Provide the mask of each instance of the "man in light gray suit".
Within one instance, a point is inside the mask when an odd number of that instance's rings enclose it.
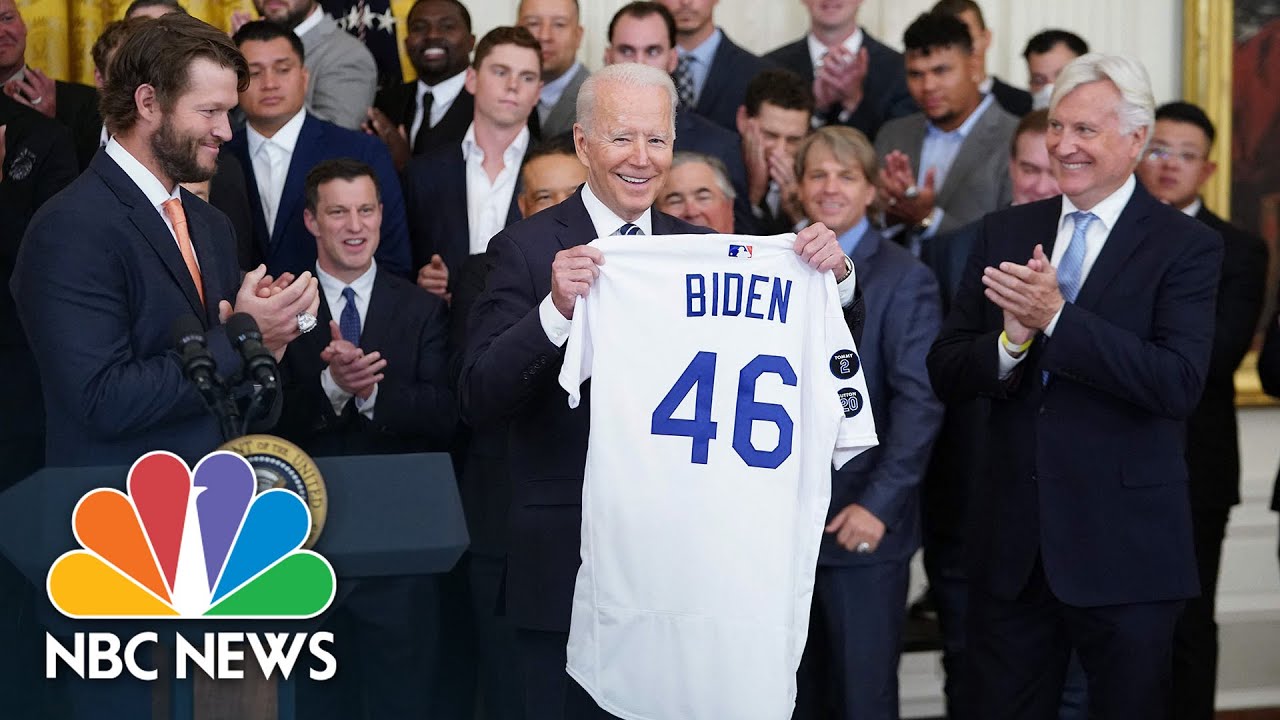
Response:
[[[925,14],[916,19],[904,32],[905,58],[908,89],[922,111],[885,123],[876,138],[877,153],[882,157],[881,184],[888,225],[915,253],[924,239],[961,227],[994,210],[1007,206],[1012,196],[1007,170],[1010,144],[1018,119],[1004,111],[991,95],[982,94],[978,85],[980,57],[974,53],[969,29],[957,18],[940,14]]]
[[[543,87],[538,104],[529,121],[531,130],[536,137],[549,138],[571,131],[575,120],[576,100],[580,87],[590,73],[576,58],[583,37],[578,0],[522,0],[519,5],[517,24],[527,29],[538,40],[541,47]]]
[[[309,77],[305,102],[308,109],[314,116],[348,129],[359,130],[373,101],[377,86],[377,68],[373,56],[363,43],[339,28],[334,20],[324,13],[317,0],[284,0],[268,4],[265,0],[254,0],[254,5],[260,16],[289,28],[302,40],[305,52],[305,64]]]

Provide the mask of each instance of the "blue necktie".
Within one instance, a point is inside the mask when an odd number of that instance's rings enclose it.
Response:
[[[644,235],[643,231],[637,226],[631,223],[624,223],[613,235],[625,236]]]
[[[342,294],[346,302],[341,314],[339,322],[340,330],[343,338],[354,345],[359,346],[361,331],[361,323],[359,313],[356,307],[354,290],[348,286],[343,289]]]
[[[1067,302],[1075,302],[1082,283],[1082,275],[1084,259],[1086,254],[1086,235],[1089,225],[1098,218],[1090,212],[1077,211],[1069,215],[1073,222],[1073,230],[1071,238],[1057,269],[1057,278],[1061,293]],[[1047,385],[1049,380],[1049,371],[1042,371],[1042,382]]]

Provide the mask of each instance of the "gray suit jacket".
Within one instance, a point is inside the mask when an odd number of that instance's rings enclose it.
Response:
[[[935,233],[945,233],[974,221],[986,214],[1009,205],[1011,201],[1011,184],[1008,171],[1011,140],[1019,119],[1006,112],[996,103],[992,103],[981,115],[964,141],[936,197],[936,204],[945,212]],[[875,145],[877,153],[882,160],[890,151],[899,150],[910,157],[913,173],[919,176],[919,162],[928,123],[922,112],[888,121],[877,134]]]
[[[576,117],[576,100],[581,86],[590,74],[589,70],[584,66],[580,65],[578,70],[572,78],[557,102],[552,108],[545,121],[541,123],[541,138],[549,138],[571,131]]]
[[[377,67],[372,55],[362,42],[340,29],[332,18],[325,14],[316,26],[301,37],[305,52],[305,66],[309,73],[306,104],[311,113],[319,118],[349,129],[358,130],[372,104],[377,87]]]

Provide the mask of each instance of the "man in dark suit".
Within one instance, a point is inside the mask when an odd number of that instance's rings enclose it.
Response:
[[[114,137],[86,171],[36,213],[24,238],[10,285],[20,318],[40,367],[49,430],[46,446],[47,460],[58,465],[128,465],[148,451],[167,449],[193,463],[221,443],[218,426],[185,374],[173,348],[172,327],[179,316],[194,315],[202,326],[219,374],[227,378],[242,365],[220,321],[234,310],[252,315],[262,331],[264,345],[278,357],[300,332],[298,314],[317,310],[316,282],[307,272],[287,286],[264,287],[264,267],[240,280],[231,229],[224,216],[179,187],[179,183],[204,181],[212,175],[219,146],[231,136],[227,113],[237,103],[236,84],[247,82],[248,70],[241,55],[223,32],[188,16],[176,14],[146,23],[121,46],[103,95],[107,124]],[[150,708],[149,689],[142,683],[119,680],[110,683],[72,682],[69,695],[79,717],[139,717]]]
[[[611,20],[608,33],[609,44],[605,51],[605,65],[636,61],[674,74],[678,66],[678,54],[676,50],[676,22],[665,6],[657,2],[631,2],[618,10]],[[726,165],[738,197],[744,196],[747,189],[746,169],[743,164],[739,139],[736,133],[723,127],[677,103],[675,151],[692,151],[716,157]],[[746,211],[745,201],[741,208]]]
[[[80,168],[86,168],[99,146],[98,140],[101,121],[98,112],[98,93],[91,87],[81,84],[52,79],[42,72],[25,64],[27,29],[14,0],[0,0],[0,35],[6,42],[0,42],[0,85],[8,97],[66,126],[72,133]]]
[[[303,223],[304,185],[306,173],[322,160],[338,157],[356,158],[374,167],[384,192],[384,219],[377,257],[383,269],[407,278],[411,273],[407,223],[399,182],[388,151],[379,141],[360,132],[342,128],[311,115],[304,106],[307,83],[302,44],[295,33],[269,21],[255,21],[242,26],[233,37],[254,73],[248,87],[240,92],[240,106],[246,116],[247,126],[237,131],[228,144],[229,151],[236,156],[244,170],[254,225],[254,241],[249,253],[256,262],[264,262],[271,274],[300,273],[314,267],[316,246]]]
[[[651,209],[670,165],[676,91],[668,75],[647,65],[623,64],[603,68],[585,82],[582,92],[590,100],[574,130],[578,156],[587,167],[587,184],[569,200],[516,224],[494,237],[490,244],[493,265],[486,288],[471,312],[470,336],[459,387],[464,419],[475,428],[508,422],[512,496],[504,610],[517,629],[517,651],[524,671],[526,717],[552,720],[563,717],[608,717],[565,672],[570,607],[579,560],[582,484],[587,442],[589,411],[569,410],[564,393],[556,383],[575,298],[587,292],[603,258],[597,249],[584,245],[597,237],[615,234],[673,234],[706,232]],[[843,300],[853,299],[852,265],[840,251],[834,233],[817,224],[798,234],[797,253],[820,271],[835,269]]]
[[[979,5],[973,0],[940,0],[932,7],[931,12],[945,14],[961,20],[969,30],[973,42],[974,52],[979,59],[980,80],[979,85],[982,93],[993,95],[1003,110],[1016,117],[1022,117],[1032,110],[1032,96],[1028,91],[1011,86],[995,76],[988,74],[986,70],[986,57],[992,41],[992,32],[985,22],[985,18]]]
[[[840,124],[852,126],[874,140],[880,128],[886,121],[918,111],[906,87],[902,55],[870,36],[857,22],[857,12],[863,0],[802,0],[808,9],[811,20],[810,32],[803,38],[774,50],[765,56],[766,60],[796,73],[813,88],[816,104],[815,119],[822,124]]]
[[[983,396],[992,398],[983,488],[974,496],[976,527],[967,639],[974,718],[1056,718],[1068,657],[1075,650],[1089,679],[1090,714],[1102,718],[1165,717],[1168,706],[1174,627],[1186,599],[1199,593],[1183,449],[1186,425],[1204,386],[1212,346],[1214,297],[1223,249],[1215,232],[1155,200],[1132,178],[1154,123],[1154,103],[1144,67],[1123,56],[1084,55],[1060,75],[1049,115],[1048,152],[1064,196],[988,214],[946,323],[927,360],[935,391],[948,403]]]
[[[465,74],[475,42],[469,10],[458,0],[417,0],[408,13],[405,51],[418,76],[415,81],[384,88],[378,92],[364,129],[380,137],[387,145],[397,169],[402,172],[411,156],[422,155],[440,146],[451,146],[461,142],[472,120],[474,105],[472,93],[464,88]]]
[[[774,234],[792,231],[803,215],[797,199],[797,180],[794,170],[794,154],[801,141],[809,131],[814,109],[814,95],[796,73],[779,68],[762,71],[749,83],[743,106],[739,108],[737,123],[742,142],[742,153],[748,176],[746,203],[760,234]]]
[[[405,173],[405,191],[409,213],[413,261],[419,286],[447,300],[450,289],[450,271],[460,268],[467,256],[485,253],[490,237],[519,218],[518,204],[520,167],[530,144],[529,117],[539,98],[541,60],[537,43],[525,28],[508,26],[493,29],[478,43],[473,64],[465,73],[465,89],[475,97],[475,113],[461,144],[443,147],[411,161]]]
[[[1186,102],[1171,102],[1156,109],[1156,124],[1146,159],[1138,168],[1138,178],[1155,198],[1203,222],[1222,236],[1224,252],[1215,308],[1214,338],[1204,393],[1187,423],[1187,454],[1193,527],[1201,590],[1199,597],[1189,600],[1175,631],[1172,717],[1178,720],[1213,720],[1216,689],[1218,646],[1215,599],[1223,543],[1231,507],[1239,503],[1240,461],[1235,405],[1234,374],[1249,348],[1262,310],[1266,283],[1267,251],[1262,240],[1228,224],[1205,207],[1198,191],[1217,169],[1209,157],[1216,130],[1201,108]]]
[[[446,372],[446,305],[409,282],[377,267],[372,257],[379,241],[382,203],[375,173],[366,163],[341,158],[323,161],[307,174],[304,219],[317,244],[316,273],[324,300],[317,317],[324,331],[311,333],[294,342],[281,365],[285,403],[276,431],[313,456],[385,454],[446,450],[456,428],[456,405]],[[361,581],[325,623],[334,631],[339,662],[345,669],[336,681],[299,683],[299,704],[305,717],[425,717],[435,669],[429,643],[440,617],[430,609],[436,581],[425,577],[398,577]]]
[[[899,240],[916,251],[925,238],[960,227],[1009,203],[1010,194],[1007,170],[1010,141],[1018,120],[1003,110],[991,95],[983,95],[976,81],[980,59],[973,47],[968,29],[958,18],[930,12],[919,16],[904,32],[908,88],[924,111],[886,122],[875,142],[882,159],[881,185],[887,207],[886,224],[900,234]]]
[[[796,153],[800,200],[809,219],[824,224],[838,234],[842,250],[855,262],[866,307],[860,359],[881,444],[833,473],[831,505],[815,578],[810,633],[800,671],[796,718],[895,718],[898,711],[897,671],[911,559],[920,543],[918,488],[943,411],[930,386],[923,360],[942,323],[937,286],[929,270],[905,249],[881,237],[869,224],[865,213],[876,197],[877,158],[871,143],[858,131],[843,127],[823,127],[805,139]]]
[[[577,57],[583,38],[583,28],[580,22],[580,9],[578,0],[521,0],[517,9],[517,24],[527,29],[538,40],[541,50],[543,73],[543,84],[536,112],[530,118],[530,127],[535,139],[546,139],[572,131],[576,113],[576,100],[580,87],[590,73]]]
[[[678,62],[674,77],[682,104],[730,131],[736,131],[736,115],[745,98],[748,83],[760,72],[771,67],[770,63],[737,45],[714,23],[713,11],[719,0],[660,0],[676,18]]]

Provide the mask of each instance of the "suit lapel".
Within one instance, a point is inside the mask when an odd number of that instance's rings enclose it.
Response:
[[[582,200],[582,187],[575,194],[555,207],[555,219],[561,227],[557,233],[557,240],[564,249],[584,244],[595,238],[595,228]]]
[[[218,263],[212,243],[212,232],[202,213],[192,211],[194,205],[200,200],[183,190],[183,205],[187,212],[188,231],[200,268],[205,301],[205,311],[202,315],[208,328],[217,321],[218,303],[224,296],[225,289],[220,286],[217,269]]]
[[[1101,251],[1079,292],[1076,303],[1084,307],[1093,308],[1109,284],[1123,269],[1128,259],[1146,237],[1145,222],[1155,201],[1138,183],[1130,200],[1118,218],[1115,226],[1109,233]]]
[[[259,246],[259,251],[265,256],[270,246],[270,232],[266,226],[264,213],[261,199],[256,181],[256,176],[248,148],[247,130],[241,129],[227,145],[240,162],[244,175],[246,192],[248,197],[255,241]]]
[[[291,155],[286,177],[275,219],[274,227],[270,236],[272,246],[283,236],[290,220],[300,213],[300,207],[304,197],[305,174],[319,161],[312,154],[322,148],[322,128],[311,115],[307,114]]]
[[[388,282],[383,270],[379,268],[376,273],[367,310],[363,322],[360,343],[360,347],[368,352],[372,349],[382,349],[386,347],[385,341],[389,336],[389,320],[396,312],[396,295],[394,287]]]

